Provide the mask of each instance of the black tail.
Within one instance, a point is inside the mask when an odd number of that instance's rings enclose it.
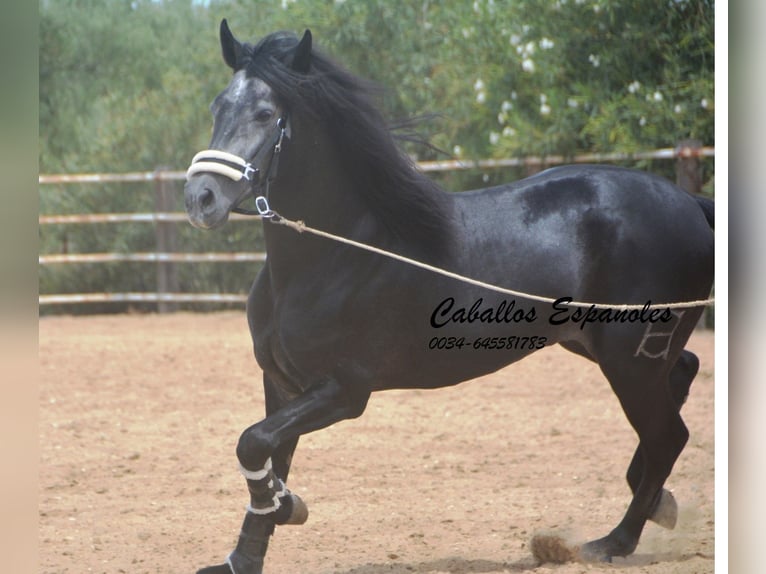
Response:
[[[715,204],[713,200],[704,197],[698,196],[694,196],[700,206],[711,229],[714,229],[715,213]]]

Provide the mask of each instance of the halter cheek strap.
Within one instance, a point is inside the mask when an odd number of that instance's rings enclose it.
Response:
[[[279,157],[285,137],[289,138],[290,131],[287,117],[283,116],[277,121],[273,135],[257,151],[250,162],[234,154],[219,150],[204,150],[195,154],[186,173],[187,180],[200,173],[213,173],[222,175],[236,182],[244,179],[251,183],[234,203],[232,210],[237,213],[248,215],[257,215],[268,218],[275,217],[274,212],[269,208],[268,197],[270,184],[277,176]],[[251,193],[255,201],[256,211],[238,207]],[[264,165],[265,156],[271,152],[265,178],[259,168],[253,166]],[[263,196],[257,193],[264,189]]]

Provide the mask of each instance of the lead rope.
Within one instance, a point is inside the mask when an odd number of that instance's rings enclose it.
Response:
[[[311,227],[300,220],[294,221],[286,218],[271,209],[265,197],[260,196],[256,198],[256,207],[261,218],[271,223],[288,227],[300,233],[308,233],[348,245],[399,261],[454,279],[473,285],[504,294],[545,303],[552,303],[557,302],[564,305],[582,308],[595,308],[621,311],[644,310],[650,307],[673,309],[680,309],[714,305],[714,298],[682,302],[655,304],[609,304],[575,301],[563,301],[552,298],[509,289],[474,279],[395,253]]]

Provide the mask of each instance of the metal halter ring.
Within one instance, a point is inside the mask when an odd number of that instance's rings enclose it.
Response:
[[[268,201],[266,197],[261,195],[255,198],[255,203],[256,209],[259,215],[264,218],[270,218],[274,217],[275,213],[270,207]]]

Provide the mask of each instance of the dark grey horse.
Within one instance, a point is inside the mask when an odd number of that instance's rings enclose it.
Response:
[[[372,391],[396,388],[434,388],[452,385],[496,370],[554,343],[599,364],[640,441],[626,476],[634,496],[622,521],[605,537],[583,544],[580,556],[590,561],[632,554],[648,518],[672,528],[678,511],[664,484],[689,435],[679,413],[698,368],[697,356],[683,349],[702,312],[702,306],[668,309],[653,304],[704,300],[710,293],[713,277],[713,204],[648,173],[603,166],[562,167],[507,185],[461,193],[446,193],[419,172],[402,152],[374,104],[368,86],[314,49],[309,31],[301,39],[286,33],[271,34],[256,45],[236,41],[224,20],[221,25],[222,56],[234,72],[232,82],[213,102],[214,127],[210,149],[195,156],[184,193],[190,222],[205,230],[219,227],[246,200],[257,194],[256,208],[265,215],[264,234],[268,256],[250,291],[247,314],[257,360],[263,371],[267,417],[242,432],[236,451],[251,497],[237,546],[223,564],[202,569],[202,573],[260,574],[268,542],[276,524],[304,522],[307,514],[305,504],[284,486],[299,436],[362,414]],[[489,283],[549,298],[554,302],[508,296],[359,249],[279,225],[280,217],[303,220],[309,225]],[[636,304],[644,308],[618,310],[608,304]],[[601,303],[593,308],[568,305],[572,301]]]

